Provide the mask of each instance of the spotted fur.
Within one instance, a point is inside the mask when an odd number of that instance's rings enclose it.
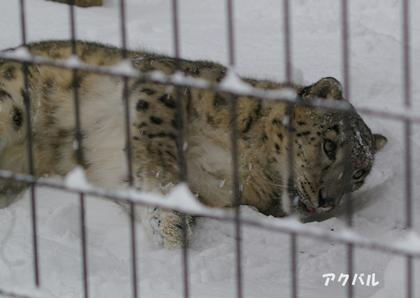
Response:
[[[332,210],[344,193],[360,188],[371,169],[375,153],[385,145],[386,140],[382,135],[373,134],[349,104],[346,112],[335,109],[319,109],[306,104],[320,97],[326,102],[344,102],[340,83],[333,78],[325,78],[314,84],[306,87],[243,78],[246,83],[262,89],[292,88],[301,99],[292,107],[290,115],[284,103],[237,95],[237,115],[240,187],[242,203],[253,206],[266,215],[283,216],[295,212],[303,218],[312,213]],[[28,86],[29,94],[25,94],[23,67],[20,63],[2,60],[0,64],[0,169],[21,173],[28,173],[25,96],[31,99],[31,123],[33,139],[34,168],[36,176],[65,175],[78,164],[75,149],[74,93],[76,89],[80,103],[82,162],[89,182],[98,187],[117,189],[127,184],[126,146],[122,95],[124,83],[120,77],[78,71],[75,77],[73,71],[50,66],[28,64]],[[128,96],[130,104],[131,140],[135,185],[139,190],[165,192],[166,186],[178,184],[179,174],[177,97],[183,102],[182,116],[185,122],[186,159],[188,180],[191,191],[206,205],[223,208],[233,206],[232,191],[231,127],[230,106],[233,96],[227,93],[193,88],[177,88],[140,79],[128,81]],[[146,73],[157,71],[170,75],[178,69],[186,76],[204,79],[215,85],[222,81],[228,71],[225,67],[213,62],[176,59],[144,52],[129,51],[126,56],[136,70]],[[177,247],[181,244],[182,226],[179,213],[152,208],[143,212],[143,220],[155,242],[170,248]],[[116,66],[122,59],[120,49],[95,43],[78,42],[76,48],[78,57],[86,64]],[[73,51],[69,41],[47,41],[27,45],[31,55],[55,59],[68,59]],[[1,187],[2,197],[18,192],[23,187],[2,180]],[[290,197],[297,199],[292,207]]]

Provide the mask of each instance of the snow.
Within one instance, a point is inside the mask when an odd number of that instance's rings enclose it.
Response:
[[[71,188],[76,188],[82,191],[88,191],[92,189],[93,187],[88,183],[86,178],[86,174],[84,170],[81,166],[77,166],[65,176],[64,182],[66,187]]]
[[[11,58],[15,58],[23,60],[26,60],[31,58],[31,56],[28,50],[27,49],[22,47],[23,48],[18,48],[15,50],[8,53],[9,54]]]
[[[127,191],[122,191],[116,194],[116,196],[124,200],[129,200],[143,205],[156,206],[167,209],[172,209],[184,213],[206,216],[204,215],[223,216],[229,216],[229,212],[218,209],[210,208],[200,203],[189,190],[187,185],[185,183],[181,183],[175,186],[171,184],[162,188],[168,190],[168,194],[164,197],[160,195],[138,191],[134,189],[131,189]]]
[[[126,60],[124,60],[120,62],[120,63],[113,67],[116,72],[125,74],[129,76],[135,76],[137,73],[135,69],[133,67],[130,61]]]
[[[72,55],[70,58],[65,61],[67,67],[71,67],[75,68],[79,67],[83,64],[79,57],[75,55]]]
[[[414,83],[420,80],[420,70],[414,66],[420,64],[420,22],[416,15],[420,8],[420,1],[410,1],[411,107],[404,107],[403,72],[402,0],[349,0],[350,44],[350,82],[349,99],[354,106],[407,116],[416,121],[411,127],[412,181],[412,229],[406,229],[405,152],[404,123],[372,115],[362,115],[373,132],[385,135],[389,143],[377,156],[374,168],[363,188],[351,196],[356,210],[352,232],[346,229],[345,202],[339,207],[337,216],[321,222],[299,223],[294,219],[267,218],[247,206],[240,209],[240,218],[252,222],[263,221],[265,226],[331,235],[329,242],[321,238],[297,237],[298,297],[346,297],[347,288],[333,280],[326,286],[323,274],[334,273],[337,277],[347,273],[347,249],[340,240],[362,241],[366,239],[409,251],[419,249],[420,218],[419,182],[420,131],[418,122],[420,86]],[[30,193],[25,191],[22,198],[7,208],[0,209],[0,290],[40,297],[83,297],[79,217],[80,211],[78,195],[40,187],[36,191],[41,286],[37,290],[34,285],[32,247]],[[131,266],[129,217],[117,204],[108,200],[86,196],[86,208],[89,297],[131,297]],[[291,0],[292,76],[296,83],[311,84],[322,77],[331,76],[343,81],[341,49],[341,1],[331,0]],[[282,5],[278,0],[245,0],[234,2],[235,75],[285,81]],[[189,288],[191,297],[236,297],[235,227],[233,223],[215,218],[198,217],[193,228],[194,236],[189,248]],[[291,297],[291,235],[245,224],[242,228],[242,260],[244,297]],[[179,0],[180,56],[189,59],[211,60],[229,65],[226,23],[226,1],[200,0]],[[183,297],[182,250],[167,250],[154,247],[140,224],[136,224],[138,279],[140,297]],[[171,0],[126,0],[128,46],[173,55]],[[375,276],[378,286],[353,285],[354,297],[389,298],[406,296],[406,258],[395,254],[355,247],[353,273]],[[68,39],[70,35],[69,6],[42,0],[26,1],[27,29],[27,42],[47,39]],[[104,6],[84,9],[76,8],[77,38],[120,46],[119,1],[104,0]],[[0,1],[1,31],[2,48],[10,48],[21,44],[19,1]],[[207,213],[207,209],[194,203],[192,195],[181,185],[167,202],[173,206],[185,204],[187,209]],[[77,188],[88,187],[80,171],[68,175],[66,183]],[[414,258],[414,298],[420,294],[420,261]],[[146,194],[124,193],[132,199],[146,200]],[[23,48],[9,55],[30,59]],[[132,72],[126,65],[119,65],[117,71]],[[162,74],[155,73],[156,80],[166,80]],[[189,78],[178,78],[182,83]]]
[[[226,90],[235,92],[239,93],[243,93],[248,92],[251,88],[251,86],[240,79],[238,75],[235,73],[234,69],[229,68],[225,77],[221,82],[219,86]]]

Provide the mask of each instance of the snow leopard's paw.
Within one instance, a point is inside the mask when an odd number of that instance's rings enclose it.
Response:
[[[177,212],[169,210],[157,208],[149,208],[147,214],[146,218],[144,218],[144,224],[149,235],[152,240],[156,245],[171,249],[181,248],[183,244],[184,234],[185,232],[186,234],[187,245],[191,237],[192,234],[191,225],[193,219],[192,216],[186,216],[186,225],[183,224],[182,215]]]

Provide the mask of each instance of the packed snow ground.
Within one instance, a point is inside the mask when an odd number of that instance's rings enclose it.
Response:
[[[81,265],[78,197],[71,194],[40,188],[37,192],[41,281],[41,289],[34,289],[33,280],[29,194],[25,193],[22,199],[5,209],[0,209],[0,290],[42,297],[82,297]],[[401,0],[354,0],[350,2],[350,99],[356,107],[367,107],[389,111],[404,111],[403,96]],[[403,124],[397,121],[364,115],[365,120],[373,131],[386,135],[389,144],[377,157],[376,165],[365,186],[353,196],[358,210],[354,217],[354,229],[363,236],[385,243],[399,243],[410,234],[405,225],[405,193]],[[89,272],[89,292],[92,297],[131,297],[131,264],[128,217],[114,202],[94,198],[87,198],[87,225]],[[340,0],[296,0],[291,2],[292,51],[293,77],[296,83],[311,83],[322,77],[333,76],[342,80]],[[244,0],[234,2],[236,70],[239,75],[285,80],[282,9],[281,0]],[[198,218],[194,230],[196,234],[189,248],[190,297],[235,297],[235,236],[233,224],[213,219]],[[290,297],[291,279],[290,256],[290,236],[254,228],[243,227],[243,269],[245,297]],[[208,59],[228,64],[225,0],[179,0],[181,56],[190,59]],[[298,297],[346,297],[346,288],[334,280],[326,287],[322,274],[333,273],[337,276],[347,273],[346,246],[298,237]],[[182,250],[156,249],[147,237],[144,230],[137,226],[139,289],[140,297],[182,297]],[[171,0],[127,0],[127,26],[129,47],[148,49],[170,55],[174,54],[172,34]],[[354,285],[355,297],[391,298],[405,297],[405,257],[363,249],[355,249],[354,273],[374,276],[379,283],[376,287],[358,284]],[[26,1],[28,41],[70,38],[69,11],[66,5],[40,0]],[[77,38],[121,45],[118,0],[105,0],[102,8],[76,9]],[[420,1],[411,1],[410,46],[412,83],[410,112],[420,113],[420,86],[416,84],[420,77],[420,22],[414,12],[420,11]],[[16,47],[21,41],[18,1],[0,1],[1,48]],[[411,138],[413,182],[413,230],[420,233],[420,212],[419,188],[420,136],[419,125],[413,125]],[[328,220],[305,224],[338,233],[345,227],[345,216],[339,216]],[[420,294],[420,261],[414,260],[415,298]],[[244,218],[257,220],[265,217],[244,206],[240,213]]]

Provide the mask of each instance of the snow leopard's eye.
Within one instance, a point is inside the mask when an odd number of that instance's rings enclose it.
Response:
[[[363,177],[366,172],[365,170],[356,170],[353,174],[353,179],[355,180],[359,180]]]
[[[323,148],[325,153],[328,157],[329,159],[333,159],[335,158],[336,148],[337,150],[337,145],[332,141],[328,139],[327,138],[324,142]]]

